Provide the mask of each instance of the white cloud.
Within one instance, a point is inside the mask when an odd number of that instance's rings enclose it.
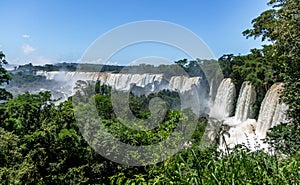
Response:
[[[35,51],[37,49],[34,48],[28,44],[24,44],[22,47],[24,54],[28,55],[29,54]]]
[[[121,65],[117,62],[114,62],[110,61],[106,64],[109,65],[113,65],[118,66]]]
[[[96,64],[104,64],[104,61],[100,58],[93,60],[84,60],[80,59],[76,62],[81,63]]]
[[[114,61],[109,61],[107,62],[100,58],[93,60],[83,60],[81,59],[74,62],[77,63],[83,63],[92,64],[96,64],[111,65],[120,65],[120,64]]]
[[[22,65],[28,63],[32,63],[34,65],[42,65],[54,63],[52,62],[55,61],[55,60],[42,56],[34,54],[32,55],[22,56],[21,60],[20,58],[16,58],[12,60],[11,60],[10,64],[15,64]]]
[[[24,38],[30,38],[30,35],[25,34],[21,36]]]
[[[47,64],[51,64],[52,62],[50,61],[52,60],[42,56],[38,56],[34,61],[35,64],[43,65]]]
[[[144,57],[134,60],[128,64],[129,66],[132,65],[138,65],[142,64],[158,66],[161,65],[169,65],[173,64],[173,61],[169,59],[164,57],[152,56],[146,56],[148,57]]]

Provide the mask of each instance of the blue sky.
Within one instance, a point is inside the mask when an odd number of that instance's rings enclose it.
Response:
[[[100,36],[112,29],[118,26],[135,21],[152,20],[159,20],[171,22],[182,26],[192,31],[203,40],[212,51],[217,58],[225,54],[231,53],[236,54],[247,54],[251,48],[260,47],[262,43],[258,40],[248,39],[242,36],[242,31],[251,27],[251,20],[258,16],[261,12],[267,9],[267,0],[253,0],[249,1],[239,0],[222,1],[210,0],[137,0],[90,0],[82,1],[76,0],[72,1],[66,0],[2,0],[0,15],[1,19],[0,40],[0,49],[4,52],[9,63],[20,64],[31,62],[35,64],[54,63],[64,61],[76,61],[81,58],[88,47]],[[138,58],[154,55],[164,57],[170,60],[177,60],[185,56],[169,48],[155,45],[145,45],[144,46],[128,49],[120,53],[111,60],[119,64],[125,64],[129,61]]]

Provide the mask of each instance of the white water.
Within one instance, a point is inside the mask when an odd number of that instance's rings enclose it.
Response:
[[[247,120],[248,118],[252,118],[254,117],[253,106],[255,102],[256,98],[256,93],[255,88],[252,84],[248,82],[244,82],[242,85],[239,95],[236,108],[235,114],[235,118],[238,122],[242,122]]]
[[[232,113],[234,106],[234,99],[236,95],[236,91],[235,86],[230,78],[225,78],[221,83],[217,91],[217,92],[212,108],[211,108],[209,116],[212,118],[214,118],[220,120],[224,120],[229,117]]]
[[[262,103],[257,122],[258,127],[257,128],[257,133],[259,133],[264,138],[269,128],[271,128],[279,124],[284,121],[285,121],[286,117],[287,106],[284,103],[280,102],[280,98],[281,92],[283,89],[283,84],[281,83],[276,83],[269,89]]]
[[[163,78],[163,75],[161,74],[117,74],[105,73],[106,76],[107,74],[107,79],[105,79],[99,80],[102,82],[107,85],[109,85],[118,90],[129,91],[131,87],[132,84],[134,84],[139,87],[144,87],[149,84],[153,85],[152,86],[151,90],[154,91],[154,83],[156,83],[160,84]],[[103,72],[102,74],[99,74],[99,76],[102,76]]]
[[[270,128],[279,124],[286,119],[286,115],[287,107],[284,103],[280,102],[280,95],[283,88],[283,83],[276,83],[268,90],[262,103],[257,121],[254,119],[250,119],[253,115],[253,105],[255,101],[256,94],[253,86],[247,82],[245,82],[242,87],[240,93],[237,104],[236,113],[234,117],[226,118],[222,120],[225,124],[229,125],[230,129],[228,130],[229,136],[225,135],[226,144],[232,147],[238,144],[244,144],[252,150],[263,149],[267,150],[268,146],[261,141],[266,137],[266,134]],[[219,148],[224,149],[224,144]]]
[[[45,76],[47,78],[45,79],[60,81],[70,82],[74,83],[79,80],[87,81],[85,80],[95,81],[99,80],[103,84],[109,85],[118,90],[122,90],[126,91],[130,90],[132,83],[139,87],[144,87],[149,84],[152,85],[152,91],[154,91],[156,87],[163,86],[162,82],[164,78],[164,74],[131,74],[98,72],[75,72],[53,71],[49,72],[43,71],[37,71],[37,75]],[[179,92],[183,92],[191,90],[193,86],[199,86],[201,78],[199,77],[176,76],[172,76],[167,87],[160,87],[161,88],[166,89],[175,90]]]
[[[112,73],[90,72],[73,72],[53,71],[49,72],[43,71],[37,71],[36,75],[41,75],[46,77],[46,79],[60,81],[68,82],[69,83],[73,83],[72,86],[74,86],[76,81],[80,80],[87,81],[96,81],[98,80],[103,84],[109,85],[118,90],[122,90],[126,91],[130,90],[131,85],[134,84],[137,86],[141,87],[145,87],[145,85],[157,83],[160,84],[163,78],[163,74],[121,74],[123,73],[116,74]]]
[[[229,146],[233,146],[237,144],[246,144],[250,149],[267,148],[267,146],[262,143],[261,139],[264,139],[269,128],[274,126],[285,120],[287,106],[279,101],[283,84],[279,83],[274,84],[267,92],[261,105],[258,120],[253,119],[253,106],[256,96],[255,87],[248,82],[243,83],[238,99],[234,116],[230,117],[233,111],[236,92],[232,80],[227,78],[222,81],[217,91],[216,96],[210,110],[209,116],[216,119],[230,126],[228,131],[231,137],[225,136],[226,141]],[[122,74],[106,73],[84,72],[60,72],[56,71],[50,72],[38,71],[36,75],[42,75],[49,79],[64,82],[74,87],[76,80],[89,80],[93,81],[100,80],[102,84],[107,84],[118,90],[122,90],[129,91],[133,83],[134,84],[139,87],[151,86],[150,91],[154,91],[164,89],[176,90],[182,93],[181,98],[185,104],[182,106],[191,106],[194,111],[204,109],[201,105],[204,103],[199,101],[202,97],[195,96],[196,93],[201,85],[201,79],[197,77],[190,78],[185,76],[173,76],[166,84],[163,74]]]
[[[171,78],[169,83],[170,89],[171,90],[176,90],[181,92],[183,91],[187,91],[192,89],[193,85],[198,86],[200,85],[200,78],[198,77],[194,77],[178,76],[174,76],[172,77]]]
[[[126,74],[122,73],[92,72],[73,72],[53,71],[49,72],[43,71],[37,71],[37,75],[45,76],[49,80],[54,80],[59,82],[63,82],[64,85],[58,88],[68,96],[74,94],[74,88],[78,80],[87,81],[95,81],[99,80],[101,84],[105,84],[110,86],[114,89],[122,91],[130,91],[133,86],[141,88],[135,88],[132,92],[139,94],[146,94],[159,91],[165,89],[180,92],[181,106],[182,109],[190,108],[198,115],[205,113],[208,106],[208,95],[203,84],[201,84],[201,77],[173,76],[169,80],[164,78],[164,74]]]

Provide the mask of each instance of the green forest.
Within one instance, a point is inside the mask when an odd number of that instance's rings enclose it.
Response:
[[[20,74],[9,74],[3,66],[7,63],[4,52],[0,51],[0,184],[152,184],[300,184],[300,49],[300,0],[270,0],[268,4],[271,7],[252,20],[252,27],[241,33],[248,39],[259,39],[269,42],[260,49],[254,48],[246,55],[225,54],[217,60],[225,78],[232,78],[238,90],[244,81],[248,81],[255,85],[258,96],[254,108],[256,117],[263,97],[272,84],[279,82],[284,82],[284,90],[281,100],[288,105],[288,122],[274,127],[268,133],[265,142],[275,149],[275,153],[271,155],[259,150],[252,152],[247,148],[247,144],[238,145],[223,152],[217,149],[219,138],[226,134],[226,129],[215,127],[207,128],[209,122],[205,116],[198,118],[189,110],[179,110],[179,93],[167,90],[147,95],[139,95],[129,94],[129,108],[138,119],[145,119],[152,117],[148,105],[154,97],[158,97],[164,100],[168,109],[162,122],[154,130],[136,130],[126,127],[123,123],[129,120],[121,120],[115,115],[112,100],[112,88],[106,85],[102,85],[98,82],[77,82],[77,88],[81,90],[66,101],[58,104],[52,99],[50,92],[42,92],[35,94],[25,93],[14,96],[5,89],[5,85],[14,82],[14,77],[26,81]],[[107,145],[105,138],[100,139],[103,135],[89,134],[100,129],[105,129],[116,138],[123,142],[134,146],[151,145],[166,139],[172,134],[176,136],[174,139],[183,137],[174,129],[184,121],[188,125],[196,125],[195,131],[189,140],[191,144],[186,145],[177,153],[161,162],[142,166],[133,166],[120,164],[105,158],[92,148],[89,143],[103,146]],[[203,76],[203,71],[195,71],[195,65],[201,65],[202,60],[189,61],[185,59],[174,62],[181,67],[191,76]],[[123,156],[122,160],[126,162],[130,157],[143,158],[135,153],[123,153],[115,147],[108,151]],[[215,134],[215,141],[203,143],[202,139],[205,135],[206,128]],[[46,83],[45,78],[37,77],[29,80],[33,85],[42,81]],[[105,71],[120,71],[123,67],[106,66]],[[58,70],[63,67],[47,65],[48,71]],[[75,64],[64,66],[71,71],[77,69]],[[93,120],[94,116],[92,105],[96,107],[96,113],[98,118]],[[82,114],[79,121],[75,114],[79,109]],[[81,124],[88,118],[92,124],[87,125]],[[86,65],[83,71],[93,67]],[[154,70],[151,66],[142,66],[149,69]],[[22,81],[18,85],[25,87]],[[129,125],[140,124],[130,122]]]

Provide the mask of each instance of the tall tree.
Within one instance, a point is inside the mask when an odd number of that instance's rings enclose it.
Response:
[[[286,146],[290,146],[288,151],[294,152],[300,149],[300,77],[300,4],[300,0],[270,0],[268,4],[272,7],[271,9],[263,12],[256,18],[252,21],[253,25],[252,29],[245,30],[243,34],[248,37],[253,37],[255,38],[260,37],[264,40],[272,41],[273,53],[281,61],[284,68],[284,77],[285,87],[283,101],[289,105],[289,122],[286,126],[291,129],[285,129],[286,133],[281,135],[280,140],[285,142]]]
[[[7,64],[7,61],[5,60],[5,56],[3,52],[1,50],[0,53],[0,101],[3,100],[5,100],[9,98],[13,98],[12,97],[11,93],[8,92],[1,86],[6,83],[7,84],[10,82],[8,81],[12,79],[11,78],[7,72],[7,70],[1,65],[6,64]]]

